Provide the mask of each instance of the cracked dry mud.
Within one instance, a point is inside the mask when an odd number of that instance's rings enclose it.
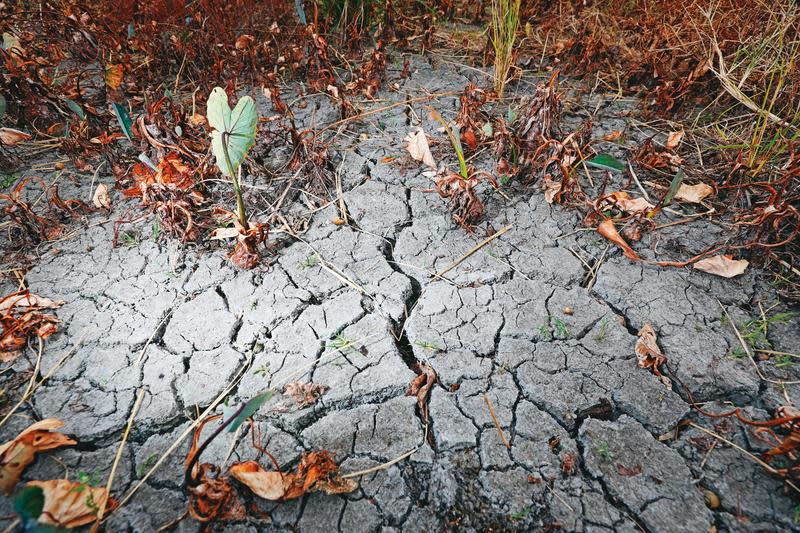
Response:
[[[333,225],[338,212],[333,205],[314,214],[304,240],[276,248],[269,267],[243,272],[229,266],[223,249],[206,250],[148,238],[131,247],[111,247],[111,224],[91,224],[43,256],[25,277],[32,292],[67,301],[58,313],[65,326],[47,343],[42,366],[48,368],[83,337],[76,351],[36,394],[26,415],[61,418],[80,445],[41,456],[25,473],[25,479],[49,479],[88,471],[104,483],[139,387],[147,392],[114,482],[117,496],[129,490],[195,417],[243,371],[232,400],[246,400],[270,386],[279,388],[298,377],[330,388],[315,405],[300,410],[279,396],[255,417],[266,447],[282,465],[291,465],[303,450],[330,449],[345,473],[370,468],[415,450],[406,460],[362,478],[356,493],[340,496],[314,495],[279,505],[253,502],[270,517],[217,526],[225,531],[485,531],[560,529],[571,531],[771,531],[792,529],[793,502],[779,482],[742,454],[691,427],[674,433],[675,423],[688,416],[705,427],[721,431],[720,422],[691,415],[686,389],[709,408],[731,401],[759,419],[784,402],[783,389],[761,381],[748,360],[728,357],[738,342],[723,317],[720,301],[737,321],[751,316],[753,301],[776,302],[763,274],[754,269],[737,279],[723,280],[696,271],[645,266],[631,262],[592,232],[578,232],[580,215],[547,202],[535,188],[513,190],[509,202],[495,195],[486,203],[489,227],[514,227],[440,279],[432,278],[486,236],[455,227],[441,198],[426,191],[432,184],[404,155],[403,136],[419,116],[429,132],[435,131],[422,104],[411,104],[412,112],[400,105],[356,126],[352,142],[338,142],[336,160],[352,225]],[[108,531],[153,531],[186,511],[182,471],[187,441],[108,522]],[[460,89],[475,72],[416,57],[414,75],[396,92],[381,92],[382,104],[399,101],[423,87],[431,91]],[[648,321],[654,325],[674,379],[672,391],[634,361],[635,332]],[[440,379],[430,394],[427,431],[413,398],[404,394],[419,361],[431,364]],[[775,350],[796,351],[800,337],[795,321],[770,332]],[[681,226],[658,235],[663,240],[714,238],[711,226],[694,232]],[[757,453],[765,448],[734,423],[726,438]],[[244,434],[232,459],[265,459]],[[312,249],[364,290],[359,291],[314,262]],[[620,105],[605,102],[603,128],[618,129]],[[219,438],[203,458],[214,463],[225,458],[229,443]],[[336,114],[319,105],[298,119],[322,123]],[[760,363],[763,372],[778,379],[792,379],[795,372]],[[29,422],[17,416],[3,430],[4,441]],[[511,448],[505,448],[483,397],[487,397]],[[712,510],[704,502],[704,489],[719,495],[720,506]],[[456,98],[437,100],[439,110],[456,111]],[[339,336],[354,345],[337,351],[331,344]],[[195,532],[199,526],[187,518],[176,529]],[[607,400],[613,409],[598,418],[596,406]],[[442,140],[433,150],[440,158],[447,148]],[[29,362],[21,358],[14,368],[27,371]],[[578,255],[597,270],[592,278]],[[576,466],[567,473],[562,466],[572,458]],[[88,196],[86,183],[72,192]]]

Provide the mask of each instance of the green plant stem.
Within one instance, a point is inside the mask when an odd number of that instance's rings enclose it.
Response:
[[[229,133],[223,131],[222,138],[222,144],[223,150],[233,186],[236,199],[239,221],[245,231],[250,230],[245,211],[245,207],[239,182],[229,156],[228,147],[228,141]]]

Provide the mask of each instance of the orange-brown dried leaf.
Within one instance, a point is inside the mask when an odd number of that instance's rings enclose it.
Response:
[[[117,504],[113,499],[108,498],[108,491],[103,487],[93,487],[63,479],[58,480],[38,481],[31,481],[27,485],[41,488],[44,495],[44,506],[41,514],[38,519],[39,523],[70,529],[89,524],[96,520],[99,508],[105,504],[107,511],[115,508]]]
[[[106,85],[110,88],[114,90],[118,89],[121,85],[123,80],[123,71],[124,73],[123,65],[119,64],[108,64],[105,69],[104,77]]]
[[[65,424],[61,421],[56,419],[46,419],[33,424],[23,431],[14,439],[0,446],[0,487],[6,495],[10,495],[24,469],[34,461],[36,453],[70,445],[76,445],[75,441],[64,435],[53,430],[60,428]]]
[[[295,473],[283,473],[275,471],[266,471],[258,463],[251,461],[231,465],[230,473],[239,481],[245,485],[258,496],[269,501],[285,501],[298,498],[310,492],[322,491],[329,495],[334,494],[350,493],[356,489],[358,485],[356,481],[341,477],[338,472],[338,468],[328,451],[304,453]]]
[[[20,291],[0,299],[0,361],[9,362],[19,357],[30,336],[35,335],[43,339],[47,338],[56,332],[60,321],[57,317],[51,314],[41,313],[45,309],[54,309],[65,303],[61,301],[55,301],[32,294],[27,291]]]
[[[649,369],[654,375],[658,377],[667,388],[671,388],[671,383],[669,379],[661,373],[660,367],[667,362],[667,358],[660,350],[657,344],[657,337],[652,325],[646,324],[639,330],[637,340],[635,346],[635,351],[637,359],[637,364],[640,368]]]
[[[159,163],[156,171],[141,163],[135,164],[132,169],[133,187],[122,191],[124,195],[130,197],[145,197],[147,188],[155,184],[168,186],[183,190],[188,190],[194,185],[191,168],[182,161],[179,154],[173,151],[167,154]]]
[[[330,453],[325,451],[307,453],[302,456],[296,474],[290,474],[286,492],[282,499],[287,500],[294,499],[314,490],[321,490],[329,494],[337,494],[353,492],[358,486],[354,480],[342,478],[339,474],[338,467],[333,460]]]
[[[639,261],[640,257],[635,253],[628,243],[624,240],[615,227],[614,222],[610,219],[604,219],[597,228],[597,232],[602,236],[622,249],[625,256],[634,261]]]
[[[298,381],[294,381],[285,385],[284,390],[284,394],[291,396],[298,406],[302,408],[312,405],[328,390],[328,386],[312,383],[306,383]]]
[[[411,383],[406,391],[406,396],[415,396],[417,399],[417,403],[424,420],[428,421],[427,399],[431,389],[437,380],[437,376],[433,368],[428,363],[424,363],[419,366],[420,373]]]

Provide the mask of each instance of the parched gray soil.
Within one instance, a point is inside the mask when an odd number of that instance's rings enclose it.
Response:
[[[282,505],[248,501],[262,511],[244,523],[215,525],[224,531],[609,531],[777,531],[794,529],[795,502],[783,484],[745,454],[680,420],[689,420],[758,455],[768,448],[735,420],[711,420],[692,411],[688,391],[710,411],[739,406],[753,419],[768,419],[777,407],[800,397],[797,385],[778,385],[761,379],[723,316],[725,307],[738,325],[759,316],[758,304],[772,313],[786,310],[758,268],[730,281],[689,269],[651,267],[630,261],[593,231],[583,231],[579,212],[547,203],[537,185],[505,187],[508,199],[486,190],[487,221],[471,234],[456,226],[419,164],[407,157],[402,137],[420,122],[433,139],[436,159],[448,159],[447,139],[429,118],[422,101],[369,116],[340,134],[329,156],[341,180],[351,224],[337,225],[339,202],[310,214],[299,196],[290,209],[290,219],[309,219],[301,242],[276,233],[262,268],[239,271],[227,262],[224,246],[184,246],[167,238],[152,239],[151,221],[124,229],[140,236],[112,247],[113,220],[135,207],[114,193],[114,213],[93,215],[66,240],[41,248],[41,257],[24,278],[33,293],[66,301],[57,313],[64,326],[46,345],[41,368],[48,369],[72,346],[75,351],[1,432],[5,442],[36,418],[59,417],[79,445],[40,455],[22,479],[76,478],[83,471],[104,485],[139,388],[146,392],[113,484],[115,497],[127,493],[200,413],[231,385],[231,405],[272,387],[280,392],[288,381],[312,381],[330,388],[315,405],[301,409],[280,393],[254,417],[265,448],[288,469],[304,450],[330,450],[345,474],[404,458],[361,478],[358,491],[336,497],[317,493]],[[184,514],[183,464],[190,439],[186,439],[108,522],[108,531],[153,531]],[[460,90],[477,72],[442,60],[413,56],[411,78],[399,79],[403,59],[394,58],[375,108],[433,92]],[[628,119],[638,103],[572,93],[565,119],[567,129],[594,113],[595,137],[622,128],[633,140],[648,135]],[[683,258],[725,235],[726,228],[699,222],[671,226],[646,235],[635,247],[644,256]],[[671,390],[635,362],[636,331],[652,323],[668,362]],[[428,422],[407,389],[422,362],[431,365],[438,377],[428,402]],[[798,352],[800,322],[795,318],[767,330],[774,351]],[[323,97],[309,97],[297,121],[319,127],[339,118]],[[268,459],[253,447],[249,429],[242,434],[230,460]],[[433,278],[495,230],[512,228],[440,278]],[[774,381],[798,379],[797,370],[759,361],[760,373]],[[91,175],[77,175],[62,194],[91,198]],[[202,458],[222,463],[231,444],[226,432]],[[30,370],[36,354],[27,353],[1,379]],[[451,118],[457,109],[457,97],[435,99],[433,105]],[[197,531],[199,524],[187,518],[176,526],[178,531]],[[531,93],[533,78],[514,88],[519,95]],[[489,151],[477,156],[476,163],[490,169]],[[509,446],[505,447],[487,404],[487,399]],[[98,180],[112,186],[114,177],[100,172]],[[262,186],[265,178],[253,174],[249,183]],[[262,116],[272,113],[263,99]],[[614,144],[605,149],[624,156]]]

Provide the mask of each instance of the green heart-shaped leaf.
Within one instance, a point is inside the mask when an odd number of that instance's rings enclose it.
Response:
[[[599,154],[590,160],[586,161],[587,165],[592,167],[615,172],[621,172],[625,170],[625,164],[619,161],[613,157],[607,154]]]
[[[258,117],[255,102],[250,96],[243,96],[232,111],[229,106],[227,95],[222,88],[216,87],[209,97],[207,105],[207,117],[212,130],[212,149],[218,166],[224,175],[231,177],[244,160],[248,151],[254,144]]]

